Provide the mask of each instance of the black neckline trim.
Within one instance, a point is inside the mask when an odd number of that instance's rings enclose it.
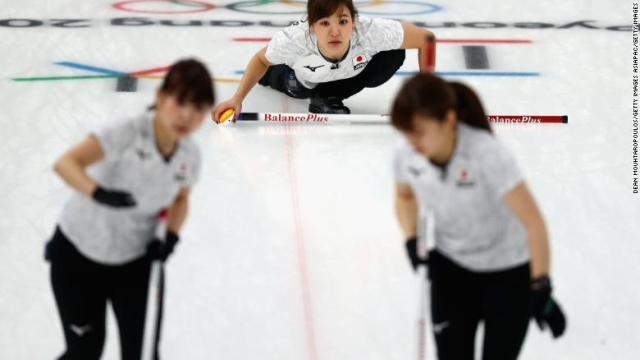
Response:
[[[154,140],[156,140],[155,142],[156,148],[158,151],[158,152],[165,162],[165,163],[169,163],[176,153],[178,149],[179,145],[179,142],[176,142],[176,143],[173,150],[168,155],[164,155],[161,150],[157,141],[157,139]]]
[[[159,145],[157,137],[155,133],[155,117],[154,117],[151,122],[152,123],[151,130],[151,134],[154,141],[155,146],[158,153],[165,162],[165,163],[169,163],[176,153],[177,152],[180,145],[180,141],[176,141],[176,143],[174,147],[171,152],[167,155],[164,155]]]
[[[349,42],[348,49],[345,53],[342,58],[338,60],[334,60],[330,59],[323,55],[316,43],[317,49],[319,54],[327,61],[331,63],[336,64],[341,62],[346,59],[349,53],[350,53],[351,45],[350,40]]]

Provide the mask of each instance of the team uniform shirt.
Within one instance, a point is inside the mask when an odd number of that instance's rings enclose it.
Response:
[[[410,186],[422,208],[432,212],[434,221],[435,248],[461,266],[474,271],[497,271],[524,264],[529,260],[527,234],[521,222],[503,201],[503,196],[511,190],[524,179],[512,153],[488,131],[473,128],[459,121],[457,128],[457,139],[455,149],[446,167],[439,167],[433,164],[406,142],[395,151],[394,168],[396,182]]]
[[[96,262],[112,265],[123,264],[145,255],[147,243],[154,237],[158,211],[172,204],[181,189],[193,185],[199,176],[200,166],[200,155],[198,147],[192,140],[187,138],[180,141],[171,156],[167,159],[161,154],[157,146],[154,129],[154,113],[151,112],[104,128],[93,133],[99,141],[105,156],[103,160],[89,167],[86,171],[100,186],[108,190],[117,190],[130,192],[137,203],[135,207],[125,208],[115,208],[97,202],[91,198],[79,193],[74,193],[65,205],[59,220],[59,225],[62,231],[84,256]]]
[[[351,78],[361,73],[373,56],[379,52],[397,49],[401,47],[404,37],[402,25],[399,21],[383,19],[374,19],[358,17],[354,24],[354,29],[350,42],[349,49],[343,59],[338,62],[332,62],[323,57],[318,48],[316,36],[309,31],[309,25],[307,21],[298,22],[276,33],[268,44],[265,56],[271,64],[286,64],[294,70],[297,78],[304,86],[310,89],[315,88],[318,83],[322,83]]]

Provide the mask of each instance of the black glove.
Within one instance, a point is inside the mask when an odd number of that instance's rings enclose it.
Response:
[[[547,325],[550,329],[554,338],[557,338],[564,333],[566,325],[566,318],[559,305],[551,296],[552,288],[550,279],[546,275],[532,280],[531,284],[532,300],[532,313],[540,329],[544,330]]]
[[[113,190],[107,190],[99,186],[98,186],[92,194],[92,198],[99,203],[118,208],[131,207],[135,206],[136,202],[132,195],[129,192]]]
[[[426,259],[419,258],[417,248],[417,237],[413,236],[407,240],[406,245],[405,243],[407,253],[414,271],[416,271],[419,265],[424,264],[426,265],[427,263]]]
[[[147,249],[147,255],[150,259],[155,260],[160,260],[165,262],[172,253],[175,247],[179,240],[179,235],[171,231],[167,231],[166,237],[164,242],[159,240],[160,239],[155,238],[148,244]]]

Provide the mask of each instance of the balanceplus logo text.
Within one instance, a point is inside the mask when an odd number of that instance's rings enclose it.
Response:
[[[325,116],[313,113],[296,115],[278,114],[264,113],[264,121],[269,122],[328,122],[329,120],[328,116]]]

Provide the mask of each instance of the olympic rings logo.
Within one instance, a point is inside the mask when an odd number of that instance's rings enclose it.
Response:
[[[215,9],[215,5],[203,1],[189,0],[176,1],[170,0],[128,0],[126,1],[122,1],[112,4],[112,7],[118,10],[130,12],[152,14],[182,14],[204,12]],[[180,6],[183,8],[179,10],[156,10],[158,3],[166,4],[168,3]],[[148,9],[148,6],[143,6],[143,9],[138,8],[140,3],[146,3],[144,4],[154,3],[154,9]]]
[[[245,0],[225,5],[216,5],[205,1],[195,0],[126,0],[114,3],[110,5],[115,9],[128,12],[150,14],[184,14],[206,12],[218,8],[223,8],[237,12],[264,15],[306,15],[306,1],[300,0]],[[354,2],[360,14],[371,16],[390,16],[419,15],[437,12],[442,10],[442,6],[421,2],[417,0],[367,0]]]

